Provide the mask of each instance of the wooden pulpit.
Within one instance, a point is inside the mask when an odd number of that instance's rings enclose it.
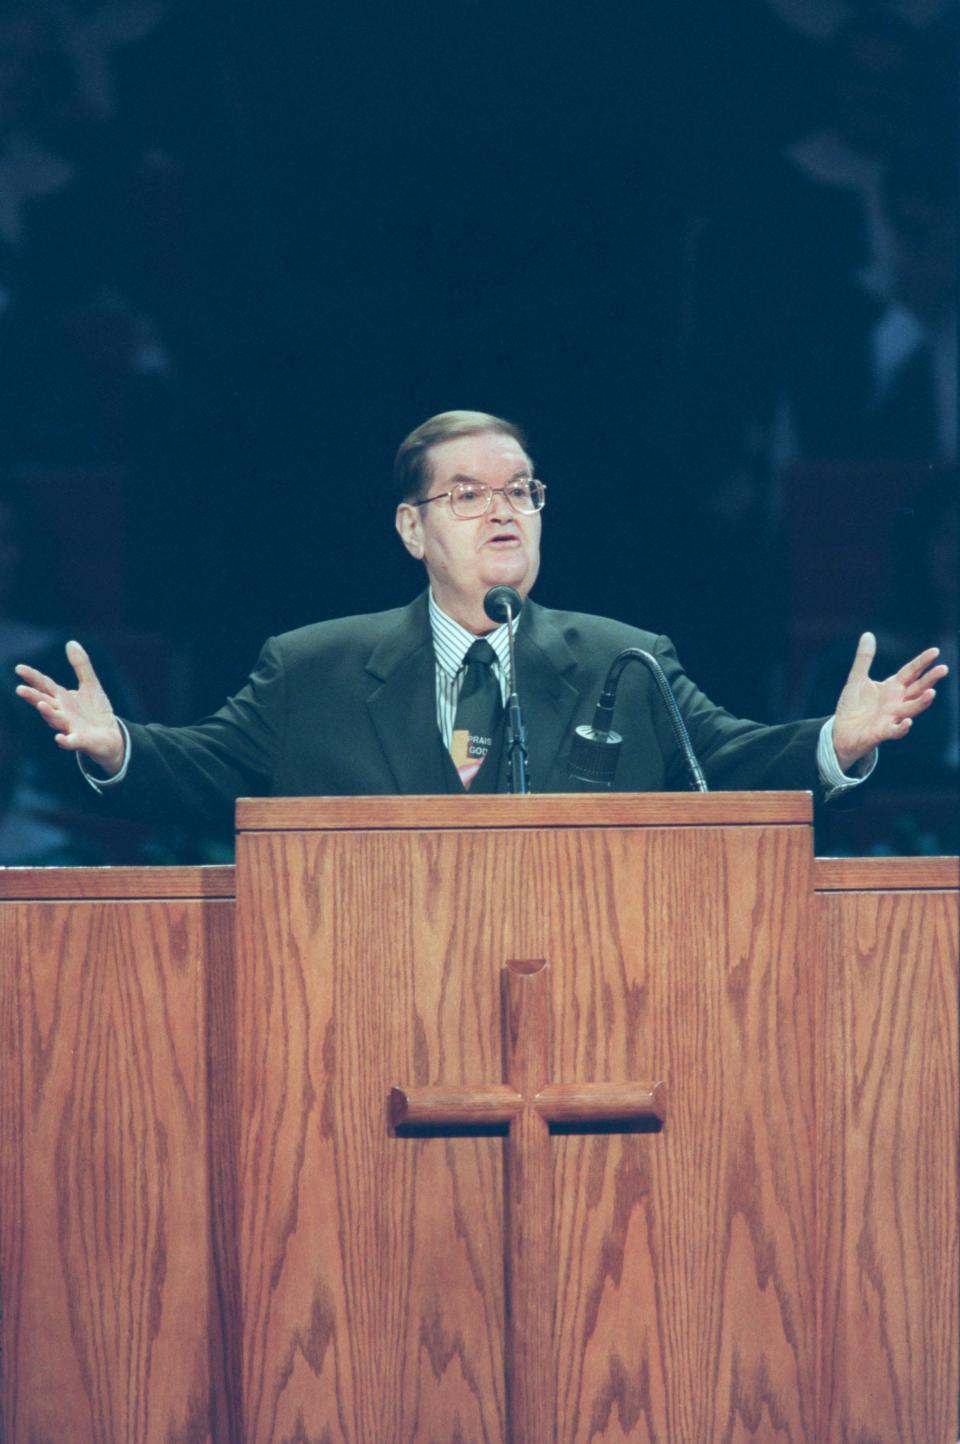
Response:
[[[284,799],[240,802],[236,870],[104,871],[0,878],[0,1110],[4,1155],[0,1224],[3,1438],[18,1444],[586,1444],[590,1441],[953,1444],[957,1436],[957,860],[815,863],[805,794],[701,795]]]
[[[805,926],[811,867],[806,799],[715,796],[704,798],[491,798],[241,802],[237,857],[240,1226],[238,1244],[244,1360],[243,1420],[251,1440],[325,1437],[372,1441],[479,1439],[534,1444],[606,1438],[720,1439],[736,1418],[775,1421],[787,1438],[813,1439],[815,1354],[814,981]],[[390,1090],[522,1090],[630,1087],[659,1096],[664,1119],[546,1122],[522,1107],[515,1128],[497,1110],[414,1112],[414,1138],[390,1115]],[[512,963],[549,965],[525,977],[540,996],[514,1004],[546,1012],[550,1038],[511,1040],[502,971]],[[526,1136],[540,1120],[544,1148]]]

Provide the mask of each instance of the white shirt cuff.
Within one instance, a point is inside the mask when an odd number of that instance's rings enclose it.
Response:
[[[83,753],[79,751],[75,754],[80,771],[91,787],[96,791],[100,793],[117,785],[123,781],[127,773],[131,750],[131,744],[128,730],[124,722],[118,717],[117,721],[124,738],[124,757],[122,765],[118,772],[111,777],[96,777],[89,770]]]
[[[826,797],[828,801],[841,793],[861,784],[873,771],[877,762],[877,752],[876,748],[855,764],[857,770],[856,775],[844,773],[840,766],[833,743],[833,716],[824,723],[819,736],[817,750],[817,764],[821,781],[826,791]]]

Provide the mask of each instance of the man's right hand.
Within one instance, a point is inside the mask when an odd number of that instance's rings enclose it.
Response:
[[[26,665],[20,664],[14,669],[23,682],[16,689],[16,694],[32,705],[54,731],[56,743],[65,750],[83,752],[109,776],[114,776],[123,766],[125,751],[124,737],[111,705],[83,647],[75,640],[66,645],[66,655],[76,675],[78,685],[75,690],[64,688],[44,674]]]

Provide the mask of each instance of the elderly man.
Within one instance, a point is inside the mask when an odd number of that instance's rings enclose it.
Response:
[[[506,790],[502,708],[506,687],[507,626],[490,621],[482,603],[491,586],[506,584],[526,599],[537,578],[545,487],[536,478],[522,433],[510,423],[483,413],[457,411],[431,418],[407,437],[396,456],[397,529],[408,552],[425,565],[430,588],[405,608],[314,624],[268,641],[247,684],[214,715],[183,729],[125,724],[116,717],[81,645],[72,641],[66,650],[79,684],[71,691],[23,664],[17,693],[41,713],[62,748],[74,751],[93,786],[115,796],[124,813],[164,820],[228,821],[240,795],[332,795]],[[532,790],[570,792],[584,786],[570,777],[567,758],[575,727],[591,720],[609,663],[626,646],[653,652],[666,671],[710,786],[730,788],[811,788],[833,795],[868,773],[878,743],[901,737],[930,702],[945,670],[931,647],[882,682],[869,678],[875,639],[864,633],[833,718],[770,727],[735,718],[709,701],[683,673],[668,639],[603,618],[549,610],[528,601],[515,625],[518,680],[526,719]],[[625,738],[614,786],[622,790],[664,790],[684,786],[683,765],[666,715],[645,668],[624,674],[616,710]]]

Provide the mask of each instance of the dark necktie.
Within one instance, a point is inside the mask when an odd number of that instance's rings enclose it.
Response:
[[[481,639],[473,643],[465,655],[465,667],[452,734],[450,752],[464,788],[468,790],[490,750],[502,707],[500,685],[491,668],[497,656],[490,644]]]

